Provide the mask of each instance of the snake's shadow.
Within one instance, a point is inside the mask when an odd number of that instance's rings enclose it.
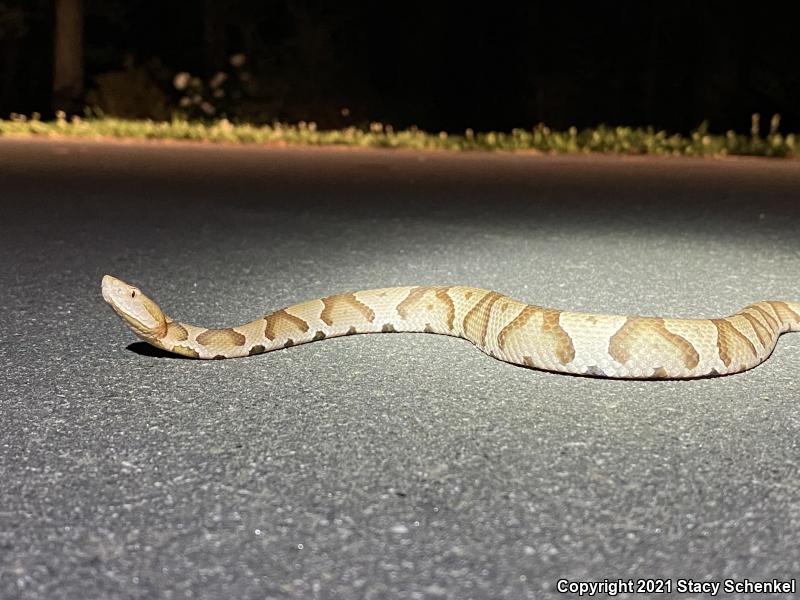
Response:
[[[189,360],[189,358],[184,356],[170,353],[141,341],[129,344],[126,349],[139,355],[150,357],[172,359],[185,360]]]
[[[167,359],[186,360],[196,360],[185,356],[167,352],[145,342],[140,341],[129,344],[126,349],[139,355],[143,356]],[[511,365],[515,368],[526,369],[549,375],[556,375],[561,378],[590,379],[605,381],[636,381],[636,379],[620,377],[609,377],[599,378],[593,375],[572,373],[555,373],[545,370],[525,365]],[[649,380],[652,381],[688,381],[685,379],[668,377]],[[693,380],[708,379],[719,377],[719,374],[715,373],[699,377],[692,378]],[[741,373],[736,373],[728,376],[738,375]]]

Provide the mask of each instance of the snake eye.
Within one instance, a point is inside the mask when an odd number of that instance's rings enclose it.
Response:
[[[137,291],[133,290],[131,292],[131,298],[135,298],[136,294],[136,292]]]

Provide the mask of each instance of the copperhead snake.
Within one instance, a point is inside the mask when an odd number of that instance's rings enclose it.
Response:
[[[240,326],[212,330],[178,322],[166,316],[156,303],[137,288],[107,274],[102,281],[102,297],[132,330],[147,343],[172,353],[199,359],[218,359],[250,356],[313,341],[358,333],[401,332],[426,332],[466,338],[486,354],[506,362],[559,373],[629,379],[683,379],[732,374],[755,367],[769,357],[781,333],[800,330],[800,302],[766,301],[752,303],[731,316],[714,319],[684,319],[594,314],[569,312],[522,303],[495,291],[462,286],[427,286],[374,289],[341,294],[292,305]]]

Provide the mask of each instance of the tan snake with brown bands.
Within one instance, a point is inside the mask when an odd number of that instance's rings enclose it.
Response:
[[[427,332],[466,338],[489,356],[514,364],[561,373],[602,377],[640,379],[693,378],[731,374],[753,368],[768,358],[782,333],[800,330],[800,302],[768,301],[752,303],[731,316],[714,319],[684,319],[577,313],[526,304],[494,291],[462,286],[426,286],[374,289],[341,294],[292,305],[240,326],[218,329],[209,329],[177,322],[166,316],[157,304],[135,287],[106,274],[102,282],[102,296],[130,328],[143,340],[161,349],[192,358],[217,359],[249,356],[322,339],[359,333],[400,332]]]

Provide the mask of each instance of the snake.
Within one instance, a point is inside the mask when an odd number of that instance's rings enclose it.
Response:
[[[781,333],[800,330],[800,301],[757,301],[727,317],[704,319],[649,317],[572,312],[523,303],[496,291],[456,285],[391,287],[337,294],[288,306],[242,325],[223,328],[205,328],[179,322],[167,316],[155,302],[138,288],[107,274],[102,279],[102,297],[139,338],[163,351],[197,359],[222,359],[252,356],[313,341],[361,333],[422,332],[441,334],[467,339],[488,356],[516,365],[563,374],[622,379],[687,379],[727,375],[751,369],[769,358]]]

